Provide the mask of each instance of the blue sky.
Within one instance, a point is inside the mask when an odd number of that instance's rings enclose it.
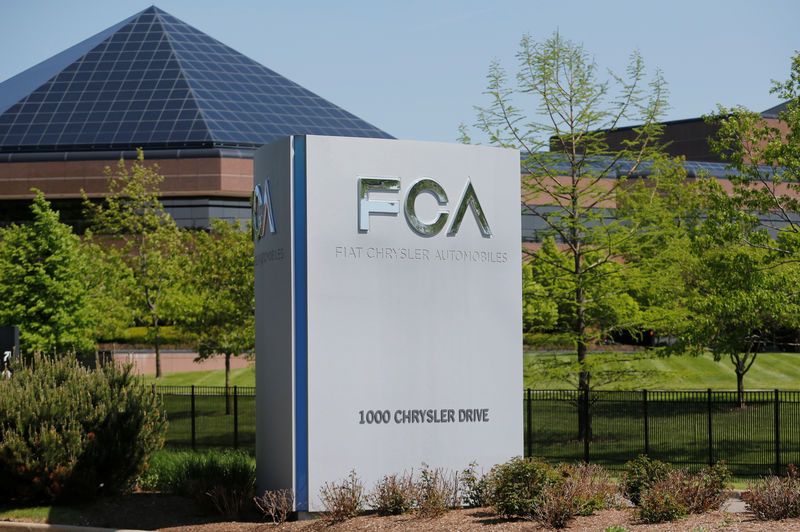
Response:
[[[623,72],[631,51],[639,49],[649,69],[660,68],[669,85],[671,107],[665,119],[673,120],[696,117],[713,110],[717,104],[742,105],[760,112],[780,102],[769,93],[770,80],[788,78],[790,58],[800,46],[796,24],[800,21],[800,3],[796,0],[673,0],[664,2],[616,0],[507,1],[431,0],[357,1],[159,0],[155,5],[399,138],[450,142],[458,138],[458,124],[474,122],[474,106],[484,104],[485,78],[490,61],[498,59],[511,71],[520,38],[525,32],[540,40],[558,30],[564,38],[583,43],[602,69]],[[0,82],[151,5],[154,1],[80,0],[0,0]]]

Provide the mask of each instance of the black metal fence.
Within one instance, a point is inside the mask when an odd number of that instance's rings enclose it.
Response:
[[[583,460],[615,469],[642,454],[695,470],[723,459],[735,476],[755,476],[773,473],[783,474],[788,463],[800,464],[800,391],[744,391],[742,408],[737,392],[693,391],[602,391],[580,392],[575,390],[541,391],[528,389],[524,394],[524,415],[525,453],[529,456],[540,456],[553,461]]]
[[[255,449],[255,387],[234,386],[230,388],[230,394],[226,395],[224,386],[154,386],[154,391],[162,395],[169,423],[166,441],[167,445],[193,448],[222,447]]]
[[[775,473],[782,474],[789,463],[800,464],[800,391],[752,391],[743,393],[744,407],[740,407],[737,392],[697,391],[592,391],[587,393],[574,390],[544,391],[527,389],[523,396],[524,453],[528,456],[539,456],[551,461],[588,461],[616,470],[641,454],[695,470],[724,459],[735,476],[755,476]],[[226,399],[225,387],[183,386],[158,386],[154,389],[162,395],[169,422],[167,445],[196,448],[219,447],[255,449],[255,387],[233,387]]]

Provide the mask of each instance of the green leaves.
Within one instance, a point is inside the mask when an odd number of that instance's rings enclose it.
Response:
[[[230,223],[222,220],[213,220],[211,234],[199,232],[193,234],[192,252],[182,267],[187,273],[182,315],[180,316],[181,328],[198,336],[198,354],[203,358],[216,354],[236,356],[254,349],[254,287],[253,246],[249,231],[241,231]]]
[[[92,273],[90,261],[78,238],[67,225],[60,223],[58,213],[52,210],[41,192],[37,192],[31,208],[34,218],[32,223],[20,226],[14,225],[0,230],[0,323],[20,326],[21,349],[26,353],[43,352],[50,353],[85,352],[94,350],[94,339],[97,333],[97,317],[91,305],[92,289]]]
[[[717,136],[710,140],[712,150],[729,162],[731,190],[726,190],[720,183],[710,179],[704,180],[700,186],[707,216],[693,239],[692,252],[697,265],[684,273],[689,292],[688,305],[693,320],[682,332],[674,349],[696,352],[709,348],[717,360],[727,356],[734,365],[741,402],[742,380],[765,345],[776,343],[776,334],[788,328],[797,328],[800,312],[798,262],[800,255],[800,200],[800,99],[797,82],[800,71],[800,53],[793,58],[790,79],[784,83],[775,83],[772,92],[789,99],[777,120],[763,117],[742,107],[718,108],[717,113],[705,119],[717,129]]]
[[[783,110],[778,113],[778,119],[765,118],[742,107],[729,108],[719,107],[714,115],[706,117],[707,121],[718,129],[717,136],[710,141],[713,150],[730,164],[733,191],[722,195],[719,190],[709,186],[708,195],[715,218],[709,220],[717,226],[727,230],[731,224],[737,224],[740,230],[739,240],[744,243],[768,247],[775,252],[788,257],[798,254],[797,237],[800,232],[797,216],[800,211],[800,98],[797,81],[800,76],[800,53],[792,59],[790,78],[785,83],[775,82],[772,91],[788,100]],[[773,242],[766,230],[778,235]]]
[[[795,294],[798,284],[793,266],[774,262],[768,251],[741,245],[729,244],[724,247],[703,247],[694,251],[698,258],[697,267],[685,273],[690,294],[688,303],[693,319],[692,326],[686,329],[680,337],[682,343],[693,348],[708,347],[718,359],[725,356],[757,352],[764,346],[772,342],[772,333],[780,327],[791,324],[795,325],[800,308]]]
[[[103,250],[107,264],[121,264],[128,270],[118,280],[128,279],[130,289],[127,293],[137,318],[143,319],[148,325],[148,336],[152,339],[156,353],[156,376],[161,377],[159,329],[168,313],[181,272],[178,267],[178,258],[183,250],[181,233],[171,216],[165,212],[160,201],[159,185],[164,180],[158,173],[158,167],[145,165],[143,152],[139,150],[137,160],[129,165],[120,160],[116,172],[106,169],[109,176],[109,192],[102,203],[94,203],[84,197],[85,212],[92,223],[92,229],[104,237]]]
[[[26,365],[15,364],[13,379],[0,381],[0,495],[3,499],[33,502],[60,500],[89,500],[102,491],[106,493],[128,488],[145,466],[149,455],[163,445],[167,422],[160,398],[132,375],[130,366],[122,368],[112,364],[101,369],[88,370],[73,357],[33,355]]]
[[[518,69],[512,78],[498,61],[490,64],[487,89],[488,105],[479,108],[475,126],[495,145],[520,149],[522,163],[523,217],[531,219],[542,247],[525,247],[531,263],[523,269],[523,320],[527,330],[568,333],[576,346],[581,376],[581,389],[590,386],[585,349],[614,329],[634,330],[642,324],[641,302],[630,294],[628,286],[637,283],[637,265],[623,261],[626,255],[644,257],[645,251],[634,252],[638,223],[619,216],[617,209],[630,177],[641,172],[641,165],[658,154],[657,140],[662,128],[657,122],[665,108],[665,83],[659,72],[648,77],[640,54],[632,54],[626,74],[602,77],[598,65],[582,45],[563,39],[558,32],[540,42],[528,35],[522,36],[517,55]],[[628,121],[637,123],[616,146],[610,146],[605,131]],[[462,140],[470,138],[462,127]]]

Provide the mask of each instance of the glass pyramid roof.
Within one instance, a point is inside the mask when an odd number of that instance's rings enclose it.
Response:
[[[29,152],[147,148],[235,147],[255,147],[291,134],[307,134],[391,138],[388,134],[157,8],[153,6],[0,84],[0,152]]]

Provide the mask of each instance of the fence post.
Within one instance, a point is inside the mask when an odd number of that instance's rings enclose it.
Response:
[[[780,413],[779,390],[775,388],[774,393],[774,422],[775,444],[775,475],[780,475],[781,462],[780,449]]]
[[[528,457],[532,456],[532,391],[529,387],[526,391],[526,418],[527,424],[526,428],[527,446],[527,455]]]
[[[234,386],[233,390],[234,394],[233,401],[234,399],[234,449],[238,449],[238,399],[237,386]]]
[[[589,461],[590,431],[591,423],[589,417],[589,389],[585,388],[583,391],[583,401],[584,417],[583,415],[584,425],[583,429],[584,437],[584,460],[587,464]]]
[[[645,455],[649,455],[649,436],[648,413],[648,396],[647,391],[645,388],[643,391],[643,406],[644,428],[644,437]]]
[[[713,444],[712,421],[712,392],[711,388],[708,388],[707,393],[708,420],[708,446],[709,466],[713,466]]]
[[[195,420],[196,416],[195,401],[195,385],[191,385],[191,446],[193,450],[196,450],[196,424]]]

